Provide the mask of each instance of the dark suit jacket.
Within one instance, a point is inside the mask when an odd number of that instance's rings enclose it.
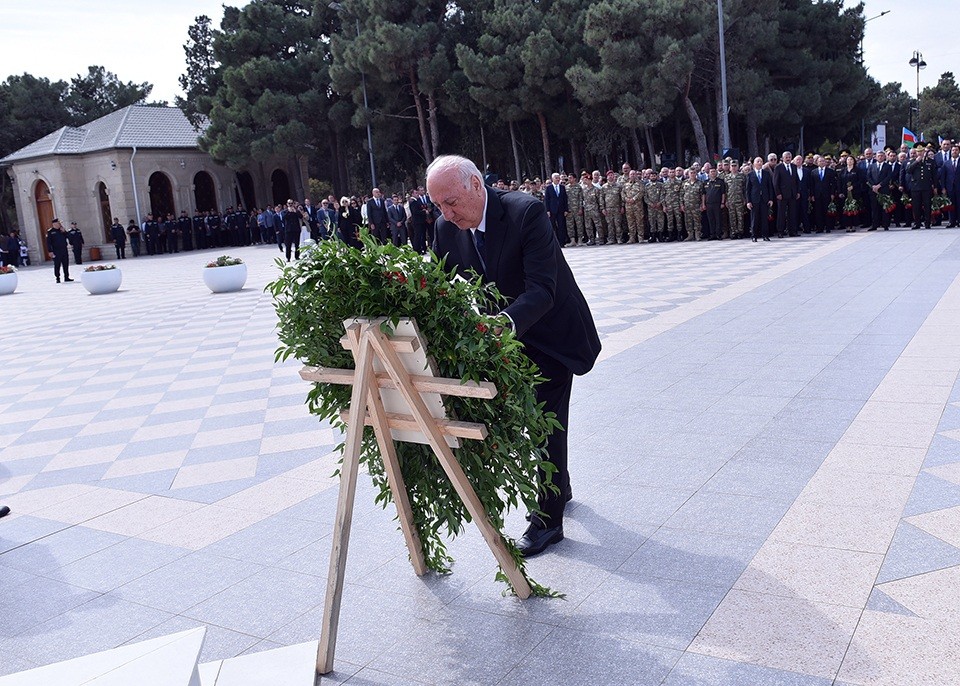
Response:
[[[799,191],[798,179],[795,168],[787,169],[785,164],[781,163],[776,166],[773,177],[773,182],[775,194],[782,196],[783,200],[795,200]]]
[[[485,219],[485,270],[481,270],[472,232],[461,229],[441,218],[437,221],[436,233],[437,255],[447,257],[447,263],[463,275],[472,268],[481,273],[509,299],[503,310],[513,319],[517,335],[524,344],[556,360],[575,374],[584,374],[592,368],[601,349],[601,345],[589,307],[566,262],[542,203],[533,197],[519,192],[501,191],[487,187],[487,205]]]
[[[555,192],[553,184],[548,184],[545,191],[544,202],[547,210],[553,218],[558,215],[562,215],[568,211],[568,205],[566,189],[562,183],[559,187],[559,195]]]
[[[867,166],[867,183],[871,188],[872,193],[872,186],[879,184],[882,186],[880,192],[884,192],[889,185],[892,173],[892,165],[885,162],[881,163],[880,162]]]
[[[399,223],[405,223],[406,219],[406,212],[402,204],[394,204],[387,208],[387,213],[391,228],[395,226]]]
[[[820,179],[820,170],[818,169],[812,173],[812,195],[818,202],[829,201],[830,195],[837,194],[837,178],[835,170],[825,166],[823,180]]]
[[[386,202],[384,198],[381,198],[379,208],[376,199],[372,198],[366,202],[367,212],[367,216],[368,224],[372,227],[376,226],[381,227],[386,225],[388,221]]]
[[[426,213],[428,208],[420,200],[419,196],[414,195],[410,197],[409,206],[412,223],[416,226],[425,226],[427,222]]]
[[[775,195],[772,176],[768,169],[763,169],[761,175],[762,180],[757,179],[755,170],[751,172],[747,175],[745,187],[745,201],[755,205],[765,204],[774,199]]]

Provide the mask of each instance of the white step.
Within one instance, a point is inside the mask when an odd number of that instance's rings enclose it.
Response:
[[[254,653],[224,660],[201,664],[199,668],[200,682],[201,686],[314,686],[316,677],[316,663],[319,640],[306,643]]]
[[[0,678],[0,686],[128,686],[201,686],[197,663],[206,631],[205,626],[189,630],[25,671]]]

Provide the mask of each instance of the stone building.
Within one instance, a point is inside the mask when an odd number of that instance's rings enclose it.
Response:
[[[113,244],[108,232],[115,216],[125,226],[131,218],[141,223],[148,212],[156,216],[171,212],[177,217],[182,209],[191,215],[196,210],[224,210],[241,202],[247,209],[303,197],[308,173],[304,159],[278,158],[254,164],[248,169],[236,172],[217,163],[197,146],[198,133],[178,108],[131,105],[79,127],[64,127],[0,160],[0,171],[11,178],[21,236],[27,240],[33,264],[45,261],[44,236],[55,216],[67,227],[75,220],[84,235],[86,249]]]

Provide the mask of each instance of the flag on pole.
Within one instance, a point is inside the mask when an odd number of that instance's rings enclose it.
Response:
[[[916,145],[917,141],[916,135],[911,131],[904,127],[902,130],[902,145],[912,148]]]

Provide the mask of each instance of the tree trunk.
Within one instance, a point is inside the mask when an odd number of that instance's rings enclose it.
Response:
[[[645,136],[649,157],[647,167],[656,171],[655,169],[656,161],[655,149],[651,129],[649,126],[645,126],[644,129]]]
[[[440,143],[440,135],[438,121],[436,100],[433,91],[427,95],[428,105],[428,116],[430,131],[432,151],[432,155],[434,158],[439,155]]]
[[[515,121],[508,121],[515,167],[515,175],[514,179],[519,183],[522,181],[520,171],[520,164],[518,152],[515,128]]]
[[[689,96],[690,82],[690,77],[688,77],[686,89],[683,95],[683,102],[687,113],[694,131],[695,138],[697,142],[698,152],[702,163],[709,160],[709,151],[706,138],[701,120],[692,101]]]
[[[758,124],[756,116],[752,108],[748,108],[746,117],[747,139],[747,143],[750,159],[760,155],[758,136]]]
[[[579,174],[582,167],[580,161],[579,150],[575,139],[571,138],[570,140],[571,156],[571,162],[572,166],[570,173],[577,175]]]
[[[412,90],[412,94],[416,108],[419,127],[421,137],[422,149],[425,164],[429,165],[433,159],[430,148],[430,141],[427,130],[426,116],[417,84],[416,75],[412,67],[409,71],[409,78]]]
[[[636,128],[629,128],[633,153],[636,161],[636,169],[643,169],[643,157],[640,143]]]
[[[542,111],[537,111],[537,116],[540,126],[543,149],[544,171],[544,180],[551,173],[552,169],[549,133],[545,116]]]

